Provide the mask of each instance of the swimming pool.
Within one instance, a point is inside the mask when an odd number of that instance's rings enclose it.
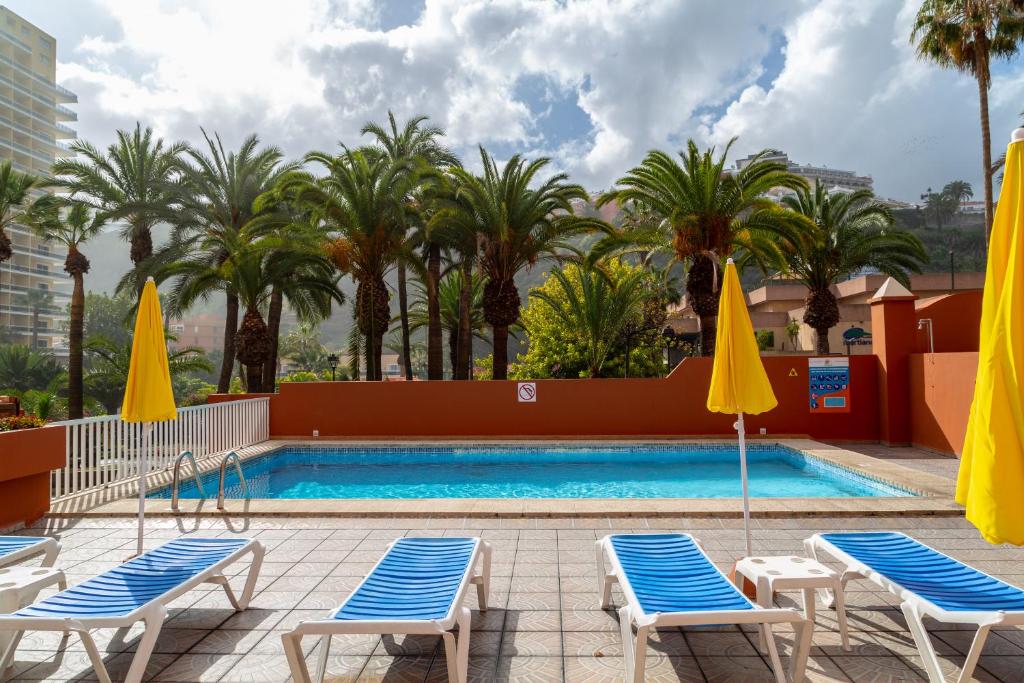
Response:
[[[737,498],[741,496],[740,473],[737,446],[721,444],[538,445],[325,446],[285,446],[242,462],[251,498],[284,499],[347,499],[496,498]],[[800,498],[903,497],[913,493],[782,445],[757,443],[748,447],[750,496],[767,498],[790,497]],[[226,485],[226,498],[243,498],[242,488],[234,470],[229,469]],[[202,475],[206,495],[217,496],[217,471]],[[198,488],[191,479],[181,485],[181,498],[199,498]],[[170,498],[170,486],[153,490],[151,498]]]

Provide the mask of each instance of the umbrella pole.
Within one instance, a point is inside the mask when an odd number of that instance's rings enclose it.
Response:
[[[147,422],[143,424],[143,428],[142,451],[140,456],[139,473],[139,497],[138,520],[137,551],[136,555],[141,555],[143,551],[145,505],[147,485],[148,465],[148,460],[151,441],[151,436],[152,424]]]
[[[752,556],[752,550],[750,526],[750,515],[749,492],[745,437],[744,415],[740,411],[735,427],[737,429],[739,446],[741,473],[744,528],[746,557]]]

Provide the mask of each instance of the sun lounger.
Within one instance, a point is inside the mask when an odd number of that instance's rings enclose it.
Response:
[[[125,679],[126,683],[137,683],[141,681],[167,612],[168,603],[203,582],[214,583],[223,587],[232,605],[239,610],[245,609],[251,599],[264,554],[264,545],[254,540],[225,538],[186,538],[169,542],[93,578],[7,615],[0,615],[0,631],[15,631],[15,639],[0,659],[0,675],[10,665],[20,634],[29,631],[54,631],[79,634],[100,682],[107,683],[111,681],[95,642],[89,633],[91,629],[128,627],[143,620],[145,628]],[[222,570],[249,555],[251,564],[241,596],[236,598]]]
[[[991,627],[999,625],[1024,625],[1024,591],[954,559],[904,534],[895,532],[846,533],[817,534],[804,541],[808,552],[812,557],[822,550],[846,565],[842,578],[843,586],[851,579],[868,579],[902,599],[901,608],[932,683],[945,681],[938,657],[923,622],[925,615],[943,623],[977,625],[978,629],[958,680],[969,682]]]
[[[52,567],[60,550],[60,545],[55,539],[46,537],[14,536],[0,536],[0,568],[43,554],[42,567]]]
[[[464,683],[468,675],[468,651],[470,631],[470,610],[462,604],[465,591],[470,584],[476,584],[480,610],[486,610],[489,585],[491,550],[489,545],[477,538],[426,538],[410,537],[397,540],[344,602],[325,620],[304,622],[282,637],[293,680],[297,683],[307,683],[311,680],[301,649],[301,638],[311,634],[322,638],[316,681],[324,679],[331,637],[336,634],[433,634],[442,636],[445,650],[449,681]],[[482,567],[476,572],[476,565],[482,557]],[[457,642],[452,630],[458,626]]]
[[[671,626],[757,624],[765,637],[774,673],[778,681],[786,681],[785,674],[771,630],[772,625],[785,623],[793,626],[796,640],[789,673],[795,683],[803,680],[812,632],[812,624],[795,610],[763,608],[748,600],[710,560],[693,537],[687,534],[617,534],[598,540],[597,557],[602,609],[610,608],[613,583],[619,583],[627,604],[618,610],[625,656],[626,680],[641,683],[644,679],[645,655],[648,635],[652,629]],[[605,559],[612,565],[610,571],[606,571]],[[638,629],[634,638],[633,625]]]

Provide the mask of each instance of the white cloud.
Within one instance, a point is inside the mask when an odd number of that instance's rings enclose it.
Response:
[[[216,1],[98,0],[99,8],[119,30],[83,24],[72,51],[59,66],[60,79],[80,94],[80,134],[103,145],[117,128],[142,120],[168,136],[196,140],[200,125],[220,131],[232,143],[252,131],[296,156],[311,148],[331,148],[339,140],[356,145],[361,124],[392,109],[400,116],[423,112],[448,129],[451,143],[475,164],[475,144],[555,156],[555,165],[594,189],[605,187],[652,147],[672,148],[690,135],[712,144],[740,135],[740,154],[767,146],[784,148],[800,161],[843,167],[874,175],[879,192],[910,199],[924,187],[963,177],[976,183],[979,162],[976,90],[970,79],[917,61],[907,37],[916,0],[737,0],[727,4],[677,0],[428,0],[417,24],[380,31],[379,10],[371,0]],[[583,137],[567,137],[546,101],[526,101],[516,88],[523,78],[538,77],[580,108],[591,125]],[[998,77],[993,93],[993,128],[998,147],[1023,106],[1024,74],[1018,63]],[[773,82],[764,82],[765,60],[771,58],[779,33],[785,36],[784,66]]]

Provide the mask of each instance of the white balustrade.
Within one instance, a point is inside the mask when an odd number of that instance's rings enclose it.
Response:
[[[243,448],[269,439],[269,398],[261,397],[178,409],[178,419],[154,424],[148,456],[148,467],[151,472],[170,467],[178,454],[189,449],[197,460],[225,451]],[[51,472],[51,494],[54,499],[73,495],[137,477],[142,449],[143,425],[122,422],[117,414],[60,422],[66,429],[66,460],[63,468]]]

